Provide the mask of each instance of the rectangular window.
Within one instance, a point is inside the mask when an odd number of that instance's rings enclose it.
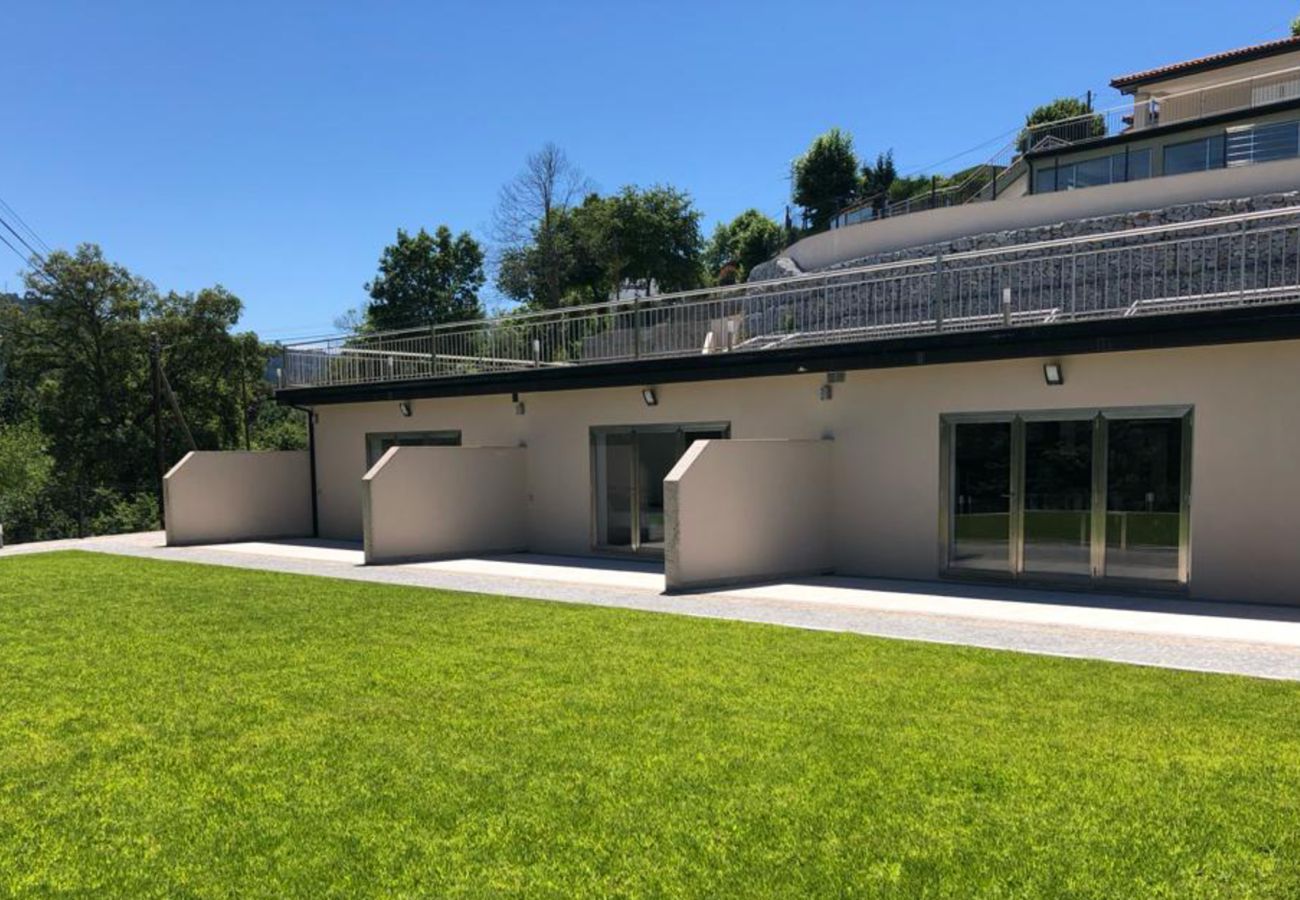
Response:
[[[1033,189],[1035,194],[1048,193],[1056,191],[1056,170],[1054,166],[1045,166],[1034,170],[1034,185]]]
[[[1112,157],[1106,156],[1078,162],[1075,166],[1075,187],[1082,188],[1110,184],[1112,180]],[[1120,160],[1122,173],[1122,156]]]
[[[1152,152],[1151,148],[1145,148],[1138,150],[1131,150],[1128,154],[1126,180],[1131,181],[1145,179],[1151,177],[1151,168]]]
[[[1226,165],[1238,166],[1281,159],[1294,158],[1300,154],[1300,122],[1292,121],[1230,128],[1226,135]]]
[[[1223,135],[1216,135],[1210,137],[1166,146],[1164,150],[1163,163],[1163,175],[1172,175],[1203,171],[1223,167],[1225,159],[1225,139]]]
[[[366,433],[366,468],[368,472],[389,448],[395,446],[459,446],[461,442],[461,431],[420,431],[373,433]]]
[[[1116,579],[1172,587],[1188,583],[1191,446],[1191,409],[1163,408],[941,416],[942,459],[941,488],[945,518],[941,535],[943,569],[950,573],[980,573],[1017,579],[1097,582]]]

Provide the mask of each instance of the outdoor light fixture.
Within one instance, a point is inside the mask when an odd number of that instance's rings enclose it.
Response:
[[[1063,385],[1064,379],[1063,370],[1060,364],[1056,362],[1050,362],[1043,365],[1043,372],[1046,383],[1050,386],[1058,386]]]
[[[641,393],[645,405],[652,407],[658,405],[658,400],[656,392],[653,387],[647,387],[642,389]]]
[[[514,406],[515,414],[521,416],[525,414],[526,410],[525,404],[520,399],[518,392],[514,392],[511,396],[511,400]]]
[[[819,399],[823,401],[831,400],[833,395],[833,387],[829,382],[820,386],[819,391]]]
[[[399,401],[399,412],[404,417],[410,417],[412,413],[411,405],[409,401]]]

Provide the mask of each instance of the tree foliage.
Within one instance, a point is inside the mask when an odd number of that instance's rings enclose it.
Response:
[[[558,305],[602,301],[625,289],[644,294],[693,288],[703,282],[703,242],[700,231],[700,215],[688,194],[666,185],[642,189],[628,185],[609,197],[591,193],[578,205],[553,212],[550,229],[552,245],[558,265],[553,266],[550,253],[535,236],[532,242],[506,251],[498,264],[497,286],[503,293],[531,308],[552,308],[553,298],[559,296]],[[558,273],[558,292],[552,290],[546,277],[551,270]]]
[[[303,446],[305,436],[300,414],[274,408],[266,373],[275,350],[250,333],[234,333],[243,304],[219,285],[190,294],[160,293],[147,281],[105,258],[98,247],[84,244],[72,252],[50,252],[39,269],[26,273],[24,296],[0,300],[0,514],[9,539],[21,540],[153,527],[158,523],[149,346],[155,338],[161,344],[163,367],[199,449],[225,449],[262,444],[262,429],[276,424],[278,444]],[[163,414],[164,462],[172,465],[187,449],[179,423],[166,407]]]
[[[479,244],[466,231],[454,236],[447,226],[441,225],[432,236],[423,228],[414,236],[399,228],[395,242],[384,249],[379,262],[378,274],[365,287],[371,299],[366,310],[367,325],[377,331],[481,318],[484,312],[477,295],[484,283],[484,254]]]
[[[858,187],[859,164],[853,148],[853,140],[850,134],[837,128],[832,128],[814,139],[809,147],[793,164],[793,201],[802,208],[809,228],[814,233],[827,229],[837,210],[855,197]]]
[[[1024,152],[1032,148],[1045,138],[1054,137],[1068,141],[1077,140],[1084,137],[1100,137],[1106,134],[1105,118],[1098,114],[1094,114],[1086,102],[1072,97],[1056,98],[1033,109],[1026,117],[1025,127],[1018,136],[1017,145],[1020,152]]]
[[[720,284],[745,280],[754,267],[776,255],[782,249],[784,236],[780,225],[756,209],[751,208],[741,213],[728,223],[718,223],[705,251],[705,259],[710,275]]]
[[[591,191],[591,184],[557,144],[547,143],[539,151],[528,156],[522,171],[501,189],[494,215],[495,237],[499,247],[498,280],[510,288],[504,292],[511,296],[526,296],[534,307],[551,308],[561,306],[573,249],[572,229],[567,227],[567,214],[572,206]]]

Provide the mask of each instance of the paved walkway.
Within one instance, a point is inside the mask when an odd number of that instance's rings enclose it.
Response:
[[[662,566],[647,562],[542,556],[531,554],[366,567],[358,545],[323,541],[255,542],[183,548],[165,548],[161,532],[11,546],[0,551],[0,559],[32,552],[73,549],[275,571],[720,618],[1174,668],[1300,680],[1300,609],[1021,589],[993,586],[826,577],[714,592],[664,595]]]

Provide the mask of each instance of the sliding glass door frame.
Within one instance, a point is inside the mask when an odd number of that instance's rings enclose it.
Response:
[[[641,541],[642,526],[641,517],[643,497],[640,474],[640,447],[636,437],[645,434],[676,434],[678,438],[676,458],[680,458],[689,445],[688,436],[693,432],[717,433],[729,439],[731,429],[730,422],[688,422],[617,426],[591,426],[589,430],[590,462],[590,545],[594,551],[613,555],[662,556],[663,550],[658,547],[645,547]],[[611,435],[625,435],[631,437],[629,458],[630,510],[630,544],[612,544],[601,540],[600,528],[601,514],[600,505],[604,499],[601,495],[599,476],[599,439]]]
[[[1184,591],[1190,580],[1191,563],[1190,522],[1193,427],[1193,408],[1188,405],[1125,408],[1121,407],[943,414],[940,418],[940,450],[939,559],[942,576],[966,579],[1014,580],[1019,582],[1124,587]],[[1179,471],[1179,499],[1176,580],[1154,580],[1107,575],[1108,462],[1110,423],[1143,419],[1177,419],[1181,424]],[[1089,575],[1085,576],[1053,575],[1025,571],[1026,423],[1045,421],[1092,421]],[[1009,548],[1006,570],[967,568],[952,564],[955,519],[953,502],[956,479],[955,429],[959,424],[1010,424],[1009,520],[1008,525]]]

